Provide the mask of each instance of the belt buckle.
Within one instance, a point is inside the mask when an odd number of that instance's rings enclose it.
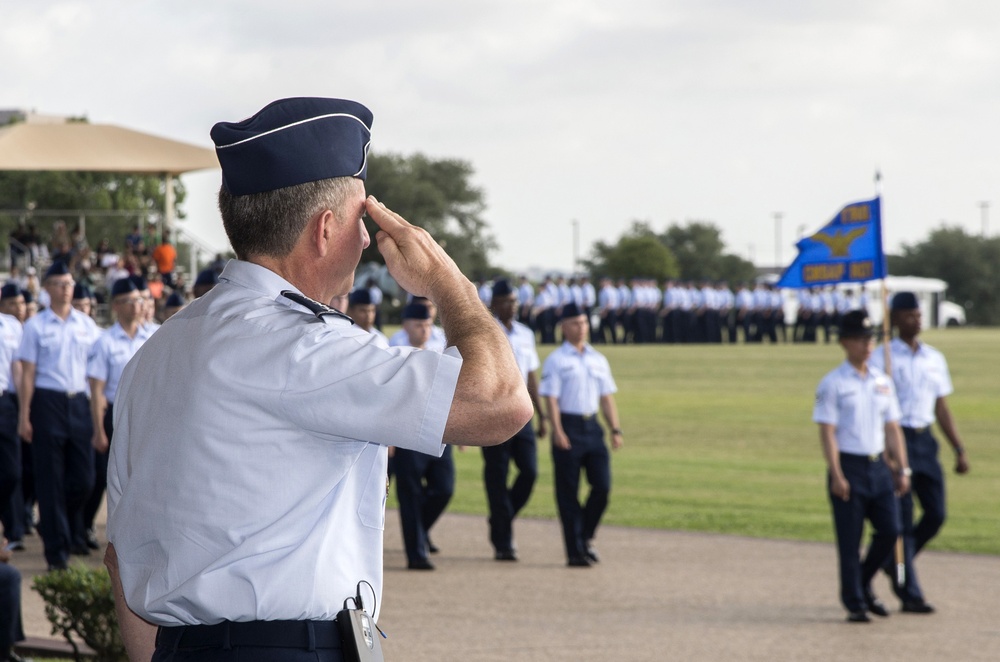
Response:
[[[589,421],[595,418],[596,414],[592,413],[590,414],[585,414],[581,415],[581,418],[585,421]]]
[[[881,454],[871,454],[867,456],[868,460],[873,463],[877,462],[881,460]]]

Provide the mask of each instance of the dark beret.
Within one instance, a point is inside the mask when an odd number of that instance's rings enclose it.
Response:
[[[862,310],[853,310],[844,314],[840,322],[839,333],[839,338],[872,337],[875,331],[866,311]]]
[[[429,309],[426,305],[419,303],[410,303],[405,306],[402,312],[402,319],[405,320],[409,319],[420,320],[425,320],[430,319],[430,313]]]
[[[21,291],[16,283],[6,283],[0,290],[0,299],[14,298],[21,295]]]
[[[366,107],[354,101],[326,98],[290,98],[272,102],[253,116],[240,122],[219,122],[212,128],[211,135],[223,173],[223,188],[234,196],[253,194],[336,177],[354,177],[365,180],[367,172],[367,154],[371,136],[372,114]]]
[[[572,302],[564,305],[562,309],[561,320],[577,317],[585,314],[585,311],[579,308],[576,303]]]
[[[173,291],[167,298],[165,302],[165,308],[179,308],[185,306],[185,301],[183,297],[178,291]]]
[[[913,292],[903,291],[894,295],[891,304],[891,310],[895,311],[914,310],[919,308],[919,304],[916,296]]]
[[[218,284],[219,280],[218,274],[215,270],[210,268],[199,272],[194,285],[213,285]]]
[[[508,296],[514,293],[514,290],[511,286],[510,282],[506,279],[500,279],[493,282],[492,293],[492,297],[501,297]]]
[[[112,298],[135,291],[140,291],[141,289],[131,277],[126,277],[115,281],[112,287],[111,294]]]
[[[350,292],[348,299],[348,305],[352,306],[355,305],[372,305],[371,293],[366,289],[362,288]]]
[[[93,299],[93,294],[89,286],[79,282],[75,284],[73,292],[73,299],[76,300]]]
[[[53,276],[66,275],[72,274],[67,264],[63,261],[57,260],[50,265],[45,274],[43,281]]]

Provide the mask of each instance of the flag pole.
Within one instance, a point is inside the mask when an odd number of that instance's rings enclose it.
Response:
[[[881,282],[882,302],[882,323],[883,347],[885,371],[888,378],[892,380],[891,349],[891,327],[887,285],[888,265],[886,264]],[[904,539],[901,534],[897,538],[894,550],[894,556],[896,572],[896,582],[897,586],[903,586],[906,580]],[[880,172],[877,168],[875,175],[875,186],[879,217],[879,230],[881,234],[882,223],[881,204],[882,189]],[[884,247],[881,258],[885,259]],[[882,239],[880,235],[878,243],[882,244]]]

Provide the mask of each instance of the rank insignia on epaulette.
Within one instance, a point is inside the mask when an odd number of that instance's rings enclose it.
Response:
[[[341,312],[325,304],[315,300],[295,291],[287,290],[281,292],[282,295],[290,300],[303,306],[312,312],[319,318],[329,315],[344,319],[354,324],[353,319]]]

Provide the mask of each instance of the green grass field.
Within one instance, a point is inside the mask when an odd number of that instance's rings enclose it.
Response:
[[[640,527],[716,532],[760,537],[822,541],[833,541],[832,521],[825,491],[825,469],[816,425],[811,422],[814,390],[821,377],[844,359],[839,345],[615,346],[601,349],[610,361],[619,389],[617,396],[627,446],[613,455],[613,489],[605,523]],[[1000,423],[1000,329],[961,329],[927,332],[924,339],[946,353],[956,392],[948,399],[969,453],[971,472],[963,477],[953,473],[953,453],[940,433],[947,476],[949,519],[931,547],[946,550],[1000,555],[1000,446],[992,436]],[[459,481],[449,511],[486,515],[480,450],[471,448],[455,455]],[[539,481],[522,517],[556,518],[548,440],[539,444]],[[552,347],[541,347],[542,360]]]

